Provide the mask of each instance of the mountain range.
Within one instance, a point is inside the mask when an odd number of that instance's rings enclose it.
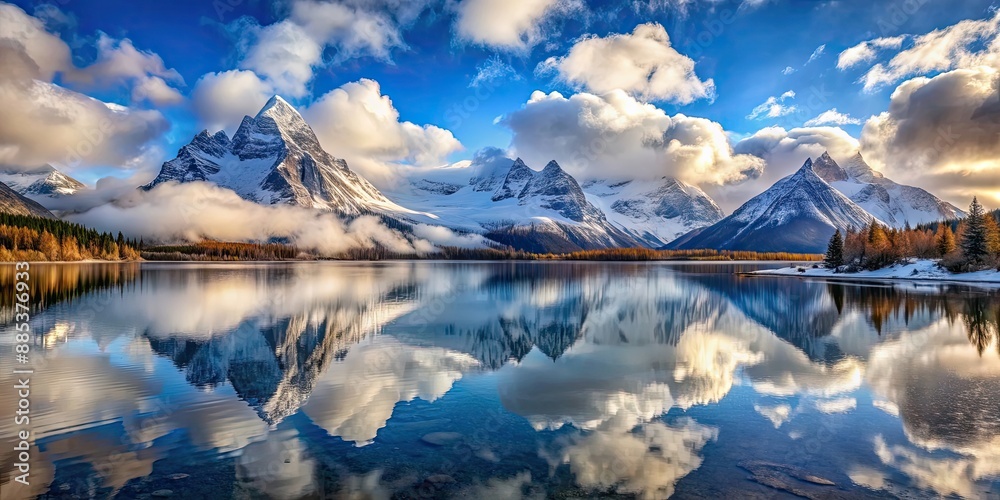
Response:
[[[919,188],[898,184],[871,168],[858,153],[841,167],[827,152],[755,197],[727,217],[720,208],[703,190],[668,176],[655,179],[589,179],[581,183],[553,160],[538,170],[496,148],[486,148],[469,160],[448,168],[415,171],[384,193],[349,167],[346,161],[328,153],[304,118],[284,99],[274,95],[254,117],[246,116],[231,138],[223,130],[212,134],[203,130],[161,167],[157,177],[140,189],[148,190],[167,182],[209,182],[232,190],[245,199],[259,204],[286,204],[333,212],[348,219],[372,213],[401,223],[393,226],[407,232],[419,224],[446,227],[460,234],[478,234],[497,245],[535,252],[561,252],[619,247],[633,247],[810,252],[822,251],[833,230],[864,226],[873,220],[895,228],[963,216],[964,212]],[[72,195],[85,185],[47,165],[29,171],[0,168],[0,181],[8,186],[4,203],[23,212],[41,207],[26,205],[24,196],[44,202],[45,198]]]
[[[668,244],[667,249],[694,249],[709,248],[731,250],[777,251],[819,253],[825,251],[827,242],[836,230],[859,229],[874,221],[886,226],[901,228],[905,226],[964,216],[964,212],[921,189],[895,183],[869,167],[859,153],[850,159],[845,169],[838,164],[825,152],[814,162],[808,158],[798,171],[780,180],[765,191],[749,200],[730,215],[715,224],[694,230]]]

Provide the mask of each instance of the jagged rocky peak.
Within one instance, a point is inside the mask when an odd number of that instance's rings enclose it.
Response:
[[[527,184],[536,173],[526,165],[521,158],[517,158],[507,173],[502,183],[493,194],[492,199],[494,202],[517,197],[521,194]]]
[[[835,162],[828,152],[824,152],[812,165],[813,170],[824,180],[828,182],[840,181],[848,179],[848,172]]]
[[[705,248],[742,250],[808,252],[820,252],[825,249],[826,243],[835,230],[866,226],[874,217],[821,178],[814,169],[814,162],[808,158],[796,172],[780,180],[764,192],[751,199],[726,218],[711,226],[691,232],[672,243],[670,247],[684,249]]]
[[[323,149],[315,133],[298,112],[278,95],[271,97],[254,117],[246,116],[231,140],[222,132],[211,135],[204,130],[179,151],[177,158],[165,163],[156,179],[143,188],[150,189],[163,182],[172,181],[180,182],[207,181],[231,189],[247,200],[267,204],[289,204],[334,211],[348,215],[398,208],[367,181],[350,170],[344,160],[336,158]]]
[[[864,159],[859,151],[845,162],[842,168],[826,153],[815,162],[814,169],[824,180],[882,222],[891,226],[901,228],[908,224],[913,225],[963,216],[961,210],[922,189],[897,183],[872,168]]]
[[[601,211],[587,201],[585,194],[576,180],[562,169],[557,162],[553,160],[548,163],[542,171],[532,177],[524,187],[521,193],[518,197],[521,204],[527,204],[531,198],[537,199],[537,203],[543,208],[554,210],[570,220],[581,222],[588,219],[597,220],[602,220],[606,217]]]
[[[860,151],[855,153],[845,164],[844,168],[850,177],[866,182],[873,182],[877,179],[881,179],[885,178],[883,174],[873,169],[864,159]]]

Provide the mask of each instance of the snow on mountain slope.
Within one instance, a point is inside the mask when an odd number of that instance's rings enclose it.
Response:
[[[481,234],[500,243],[531,251],[566,251],[639,245],[635,238],[609,223],[603,212],[589,202],[576,180],[553,161],[541,171],[532,170],[523,161],[504,157],[498,149],[478,156],[465,168],[455,169],[446,176],[442,175],[414,180],[389,194],[397,203],[423,213],[408,216],[413,220]]]
[[[813,160],[807,159],[803,166],[795,173],[780,180],[764,192],[750,200],[732,214],[713,225],[689,233],[669,244],[667,248],[688,249],[706,248],[738,250],[805,252],[824,252],[829,239],[836,229],[859,228],[868,224],[873,218],[869,213],[824,181],[813,169]]]
[[[246,116],[231,140],[222,130],[213,135],[204,130],[178,152],[178,157],[163,164],[160,174],[144,189],[150,189],[163,182],[208,181],[233,190],[245,199],[264,204],[288,204],[333,211],[346,215],[355,215],[375,210],[408,212],[387,199],[378,189],[349,169],[345,161],[334,157],[322,149],[313,131],[296,110],[278,96],[273,96],[255,117]]]
[[[841,167],[826,152],[817,159],[813,167],[817,174],[835,188],[874,216],[888,225],[899,228],[947,219],[964,217],[965,213],[953,205],[939,199],[924,189],[898,184],[870,167],[858,152]]]
[[[707,194],[696,187],[668,177],[664,177],[656,181],[651,182],[636,180],[622,181],[595,180],[586,182],[582,187],[589,201],[605,213],[611,222],[649,246],[660,247],[695,229],[713,224],[724,218],[724,213]]]
[[[73,194],[86,186],[82,183],[57,170],[50,165],[45,165],[32,169],[15,169],[11,167],[0,167],[0,181],[20,194],[27,196],[47,196],[52,197]]]
[[[43,206],[34,201],[23,196],[3,183],[0,183],[0,212],[16,215],[25,215],[55,219],[57,218]]]

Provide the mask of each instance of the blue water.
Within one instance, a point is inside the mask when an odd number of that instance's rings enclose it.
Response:
[[[285,264],[178,264],[34,266],[33,346],[31,486],[12,482],[15,393],[0,389],[0,492],[4,498],[152,498],[153,494],[184,498],[680,498],[759,497],[778,498],[933,497],[996,498],[1000,492],[1000,294],[961,287],[829,283],[788,278],[746,278],[734,273],[776,264],[317,262]],[[14,343],[10,303],[1,302],[0,352],[10,352]],[[0,356],[0,387],[12,387],[14,360]],[[0,282],[12,283],[11,268],[0,268]]]

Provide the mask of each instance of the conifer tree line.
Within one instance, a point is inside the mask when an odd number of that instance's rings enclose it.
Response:
[[[1000,225],[998,221],[999,211],[987,212],[977,198],[973,198],[966,218],[939,222],[901,229],[890,228],[873,221],[865,228],[849,228],[844,234],[838,229],[830,240],[824,260],[827,267],[840,269],[849,272],[880,269],[903,261],[908,258],[940,259],[941,265],[953,272],[969,272],[987,269],[1000,269]]]
[[[93,259],[102,260],[139,260],[141,242],[125,238],[121,231],[116,236],[106,232],[103,233],[80,225],[59,220],[30,216],[0,213],[0,262],[31,261],[76,261]]]

